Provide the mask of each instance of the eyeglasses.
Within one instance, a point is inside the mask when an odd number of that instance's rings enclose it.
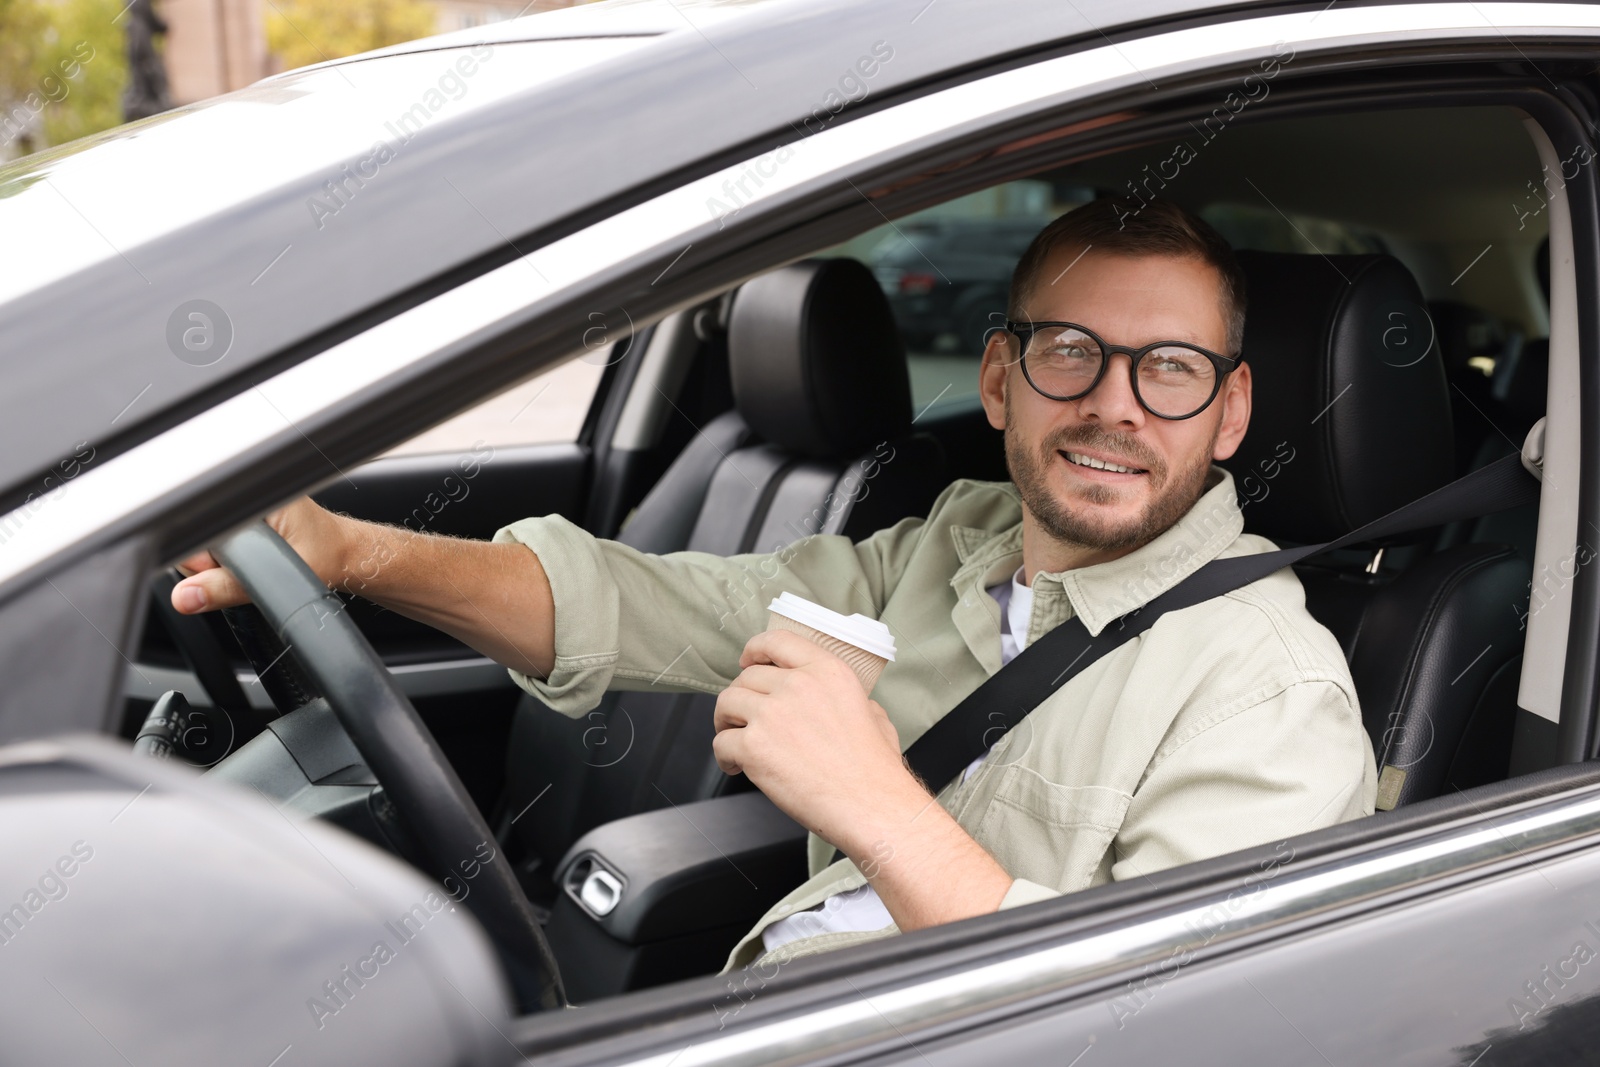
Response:
[[[1022,347],[1022,370],[1029,384],[1042,395],[1060,401],[1078,400],[1092,392],[1103,378],[1111,356],[1119,352],[1130,356],[1130,380],[1135,397],[1146,411],[1164,420],[1183,420],[1199,414],[1215,399],[1224,378],[1242,363],[1242,359],[1224,356],[1185,342],[1164,341],[1137,348],[1109,344],[1083,326],[1066,322],[1021,323],[1006,321],[1005,331],[1017,337]]]

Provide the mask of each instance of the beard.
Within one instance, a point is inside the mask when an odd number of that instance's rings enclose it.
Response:
[[[1178,466],[1172,467],[1135,435],[1112,433],[1090,423],[1062,428],[1048,436],[1032,451],[1014,426],[1011,407],[1007,402],[1004,437],[1008,468],[1026,508],[1049,537],[1064,545],[1104,552],[1138,549],[1177,523],[1193,506],[1203,492],[1221,422],[1204,449]],[[1060,499],[1050,488],[1048,472],[1061,460],[1057,451],[1075,450],[1073,446],[1110,454],[1126,465],[1145,470],[1153,494],[1141,514],[1119,523],[1097,514],[1098,506],[1116,504],[1123,490],[1111,485],[1089,484],[1080,490],[1082,501]]]

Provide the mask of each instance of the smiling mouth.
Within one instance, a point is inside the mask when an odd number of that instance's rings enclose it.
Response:
[[[1144,469],[1121,465],[1086,455],[1062,450],[1058,453],[1070,463],[1082,467],[1116,473],[1135,474],[1144,474],[1149,472]]]

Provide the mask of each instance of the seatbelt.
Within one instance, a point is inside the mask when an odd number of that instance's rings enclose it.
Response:
[[[925,732],[904,753],[909,767],[927,786],[937,792],[1056,691],[1092,663],[1149,628],[1166,612],[1187,608],[1238,589],[1293,564],[1328,551],[1464,519],[1479,517],[1537,501],[1540,483],[1525,469],[1520,455],[1512,453],[1337,539],[1323,544],[1213,560],[1161,596],[1107,625],[1098,636],[1091,636],[1079,618],[1069,619],[1032,643]]]

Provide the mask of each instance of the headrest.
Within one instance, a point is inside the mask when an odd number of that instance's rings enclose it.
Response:
[[[1418,285],[1404,264],[1387,255],[1324,255],[1238,252],[1248,283],[1248,308],[1242,351],[1253,376],[1253,414],[1242,446],[1224,465],[1232,472],[1244,507],[1246,529],[1274,540],[1312,544],[1341,536],[1447,483],[1454,473],[1451,401],[1444,368]]]
[[[732,386],[737,409],[755,433],[768,442],[808,458],[852,459],[877,443],[907,433],[911,423],[911,394],[904,350],[889,304],[871,271],[856,259],[806,259],[750,280],[737,291],[729,314],[728,343]]]

